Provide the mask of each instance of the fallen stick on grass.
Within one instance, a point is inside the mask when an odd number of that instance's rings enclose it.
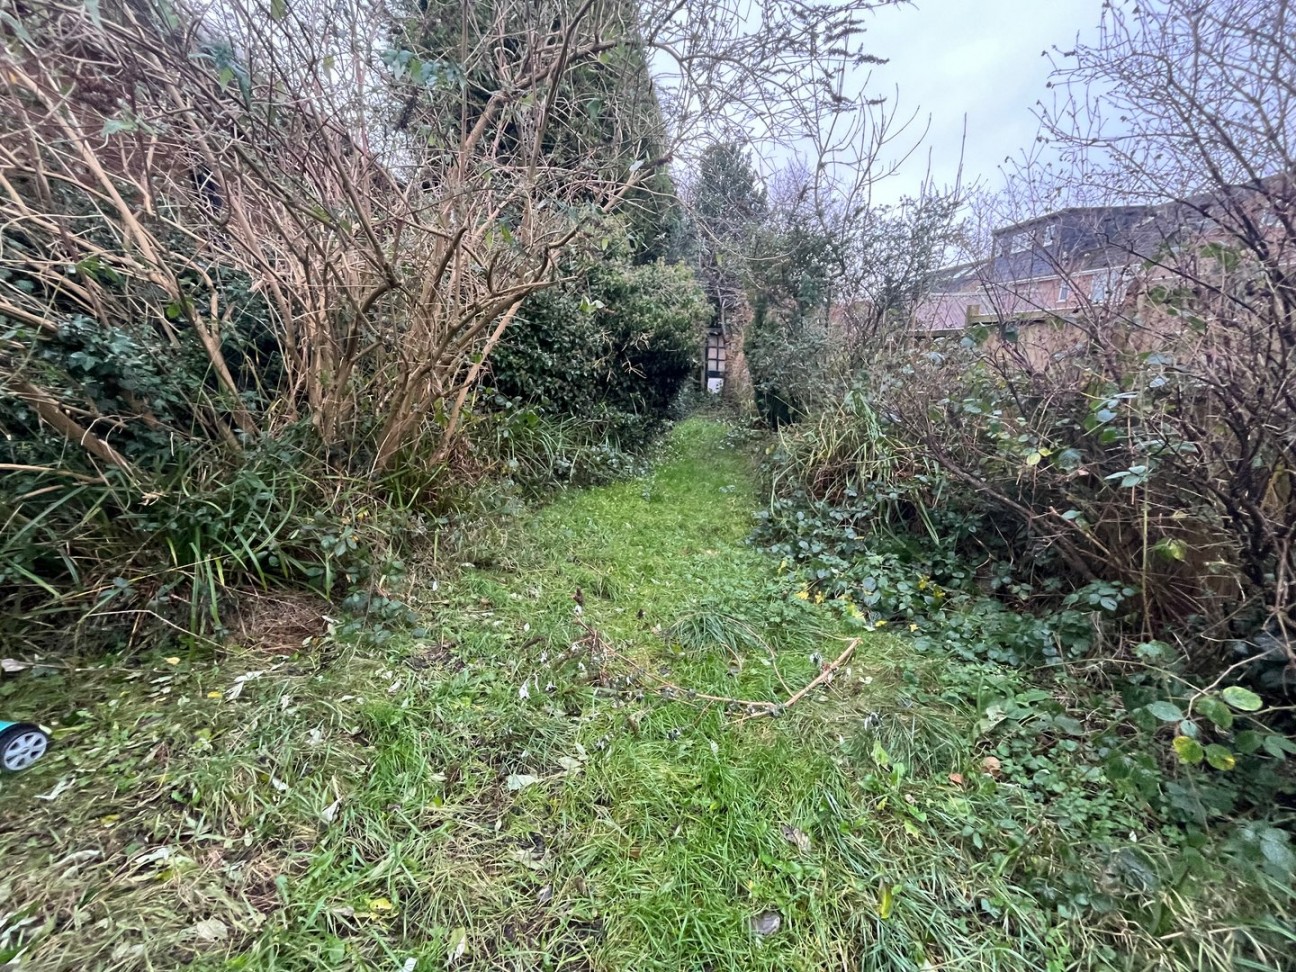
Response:
[[[804,687],[792,695],[784,703],[765,703],[769,707],[763,712],[750,713],[737,721],[741,722],[749,719],[769,715],[781,714],[820,685],[831,679],[833,675],[852,655],[859,643],[859,638],[851,640],[843,652],[832,662],[823,668],[819,675]]]
[[[741,722],[749,719],[780,714],[830,679],[837,670],[850,658],[857,647],[860,639],[852,639],[843,652],[833,661],[824,667],[814,679],[783,702],[739,699],[730,697],[712,695],[681,687],[670,681],[645,670],[632,659],[615,649],[599,631],[583,621],[578,621],[580,625],[597,646],[631,664],[641,675],[645,675],[657,682],[660,686],[678,694],[680,701],[700,700],[706,702],[737,706],[748,710],[747,714],[736,721]]]

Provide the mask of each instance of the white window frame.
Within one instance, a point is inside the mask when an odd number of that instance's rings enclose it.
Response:
[[[1059,285],[1058,300],[1059,304],[1070,303],[1072,296],[1072,290],[1070,280],[1062,278]]]

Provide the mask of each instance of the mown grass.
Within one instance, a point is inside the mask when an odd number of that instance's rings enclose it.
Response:
[[[1119,916],[1063,916],[1040,895],[1040,875],[1063,881],[1076,866],[1063,835],[1022,792],[979,772],[970,715],[954,705],[914,704],[917,687],[939,688],[942,664],[914,655],[903,638],[849,630],[838,611],[800,599],[776,563],[743,544],[757,503],[747,462],[716,423],[691,421],[677,428],[652,476],[563,497],[530,518],[488,524],[453,569],[424,566],[421,602],[427,636],[401,635],[378,647],[327,640],[289,658],[196,649],[79,668],[46,667],[0,684],[2,714],[55,724],[58,749],[25,776],[0,780],[0,960],[39,970],[597,969],[680,970],[1227,968],[1245,954],[1260,968],[1279,956],[1226,935],[1229,904],[1202,905],[1204,937],[1187,959],[1156,925]],[[862,640],[833,682],[775,719],[696,695],[778,701],[810,682],[852,635]]]

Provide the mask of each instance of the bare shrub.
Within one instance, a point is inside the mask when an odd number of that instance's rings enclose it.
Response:
[[[974,543],[1014,562],[1028,589],[1039,593],[1100,581],[1114,586],[1133,635],[1179,639],[1199,665],[1216,673],[1232,666],[1239,645],[1291,664],[1296,603],[1296,495],[1290,479],[1296,463],[1296,232],[1296,113],[1292,112],[1296,61],[1289,4],[1243,0],[1215,5],[1172,0],[1159,5],[1110,5],[1099,43],[1069,52],[1055,74],[1056,104],[1043,115],[1045,130],[1063,154],[1059,169],[1025,168],[1018,185],[1037,192],[1039,218],[1060,199],[1087,207],[1065,211],[1067,220],[1084,222],[1085,253],[1026,223],[1019,235],[1041,237],[998,250],[986,261],[984,288],[994,313],[962,337],[894,348],[872,387],[896,437],[922,446],[942,475],[960,486],[953,501],[984,522]],[[1076,296],[1062,312],[1030,279],[1052,276],[1069,283]]]

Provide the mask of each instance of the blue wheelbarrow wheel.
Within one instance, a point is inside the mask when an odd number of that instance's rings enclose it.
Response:
[[[0,723],[0,769],[11,772],[23,771],[42,757],[48,749],[50,741],[48,735],[35,725],[23,723]]]

